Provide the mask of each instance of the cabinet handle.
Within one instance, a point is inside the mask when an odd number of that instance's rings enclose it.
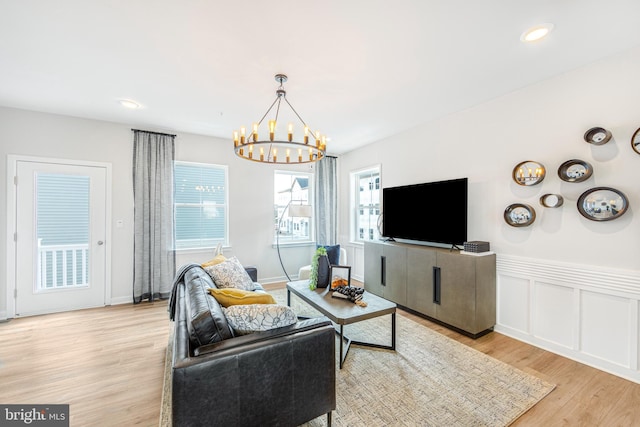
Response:
[[[434,287],[433,294],[433,302],[436,304],[440,305],[441,301],[441,271],[440,267],[433,266],[433,283]]]
[[[381,284],[382,286],[386,286],[386,256],[381,256],[381,280],[380,278]]]

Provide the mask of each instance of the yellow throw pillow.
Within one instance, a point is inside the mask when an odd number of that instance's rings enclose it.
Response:
[[[225,261],[226,261],[226,257],[224,255],[220,254],[219,254],[212,259],[202,264],[201,263],[202,269],[203,268],[219,264]]]
[[[217,300],[219,304],[225,307],[236,305],[261,304],[276,304],[275,300],[271,295],[267,293],[243,290],[235,288],[225,288],[223,289],[209,288],[209,293]]]

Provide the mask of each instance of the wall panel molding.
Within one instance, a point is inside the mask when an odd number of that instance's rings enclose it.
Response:
[[[496,331],[544,349],[638,383],[640,379],[640,271],[620,270],[497,254],[497,320]]]

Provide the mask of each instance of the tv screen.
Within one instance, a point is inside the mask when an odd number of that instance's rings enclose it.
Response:
[[[413,185],[383,188],[383,208],[382,212],[383,236],[387,238],[412,240],[450,245],[463,245],[467,238],[467,212],[468,178],[460,178],[451,180],[425,183]]]

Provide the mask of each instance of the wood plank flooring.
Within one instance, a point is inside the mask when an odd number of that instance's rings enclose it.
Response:
[[[171,323],[168,319],[166,301],[136,305],[123,305],[16,319],[0,324],[0,404],[70,404],[71,426],[157,426],[159,421],[165,353]],[[474,340],[409,313],[398,311],[404,316],[513,366],[558,385],[553,392],[515,422],[514,426],[640,426],[640,385],[606,373],[494,332]],[[268,290],[282,288],[283,283],[265,286]]]

